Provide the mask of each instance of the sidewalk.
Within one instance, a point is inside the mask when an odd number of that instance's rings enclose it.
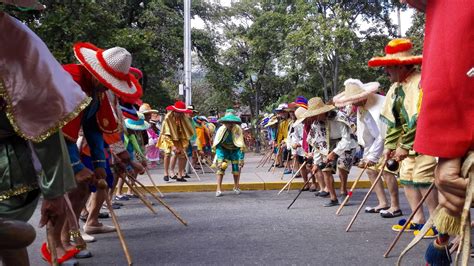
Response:
[[[284,168],[276,168],[274,172],[268,170],[272,164],[269,162],[263,167],[256,168],[263,155],[258,155],[254,153],[247,153],[245,160],[245,165],[242,170],[240,183],[242,190],[280,190],[288,181],[292,175],[282,175]],[[189,182],[177,182],[173,180],[166,182],[163,179],[164,174],[163,163],[156,169],[148,170],[158,187],[163,193],[176,192],[207,192],[216,190],[216,177],[213,171],[204,165],[205,174],[202,170],[196,170],[200,181],[194,173],[190,174],[191,178],[186,180]],[[224,177],[223,190],[231,190],[233,187],[233,180],[229,166]],[[351,187],[353,182],[362,169],[353,166],[349,175],[348,189]],[[370,188],[370,182],[365,174],[358,183],[356,188]],[[139,180],[150,189],[154,192],[154,188],[147,175],[140,175]],[[292,183],[291,189],[300,189],[303,183],[302,178],[296,178]],[[337,190],[340,186],[339,178],[336,173],[335,178],[335,187]]]

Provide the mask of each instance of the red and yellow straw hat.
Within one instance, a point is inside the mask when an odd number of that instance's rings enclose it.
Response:
[[[417,65],[422,63],[422,55],[412,55],[412,49],[413,45],[410,39],[403,38],[391,40],[385,47],[386,56],[380,57],[375,57],[369,60],[368,65],[370,67],[382,67],[386,66],[407,65]]]

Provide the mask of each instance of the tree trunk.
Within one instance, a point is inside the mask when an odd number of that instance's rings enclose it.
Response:
[[[338,83],[339,67],[339,55],[337,50],[335,51],[334,62],[333,80],[332,96],[335,96],[337,93],[339,85]]]

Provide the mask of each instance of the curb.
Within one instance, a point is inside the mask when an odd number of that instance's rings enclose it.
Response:
[[[164,193],[189,192],[214,192],[216,189],[216,183],[197,183],[195,184],[181,184],[177,185],[173,184],[158,185],[159,190]],[[245,182],[240,184],[241,190],[280,190],[288,181],[272,181],[270,182]],[[367,180],[359,181],[356,187],[358,189],[367,189],[371,187],[371,182]],[[304,183],[298,179],[297,181],[293,182],[289,190],[299,190]],[[223,190],[232,190],[234,184],[230,183],[224,183],[222,186]],[[147,189],[154,192],[157,192],[153,186],[146,185]],[[340,187],[340,181],[333,182],[336,189]],[[350,189],[354,181],[348,181],[348,188]]]

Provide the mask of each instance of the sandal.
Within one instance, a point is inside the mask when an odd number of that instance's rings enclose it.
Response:
[[[400,209],[398,210],[397,210],[393,212],[391,212],[387,210],[381,210],[380,213],[381,217],[386,218],[393,218],[398,217],[403,215],[402,211]]]
[[[75,248],[74,249],[68,250],[61,258],[57,258],[57,263],[59,264],[63,264],[63,263],[72,259],[72,265],[76,265],[77,263],[74,258],[76,254],[78,254],[80,250],[79,250]],[[52,260],[51,255],[47,246],[46,242],[44,242],[41,247],[41,252],[43,260],[48,261],[46,262],[52,263]]]
[[[179,178],[176,178],[176,181],[179,182],[187,182],[187,180],[183,177]]]
[[[321,197],[327,197],[331,194],[329,192],[323,191],[319,193],[318,196]]]
[[[170,178],[170,176],[164,176],[163,179],[165,182],[168,182]]]
[[[377,208],[373,207],[366,207],[365,209],[365,213],[379,213],[383,210],[388,210],[390,207]]]

